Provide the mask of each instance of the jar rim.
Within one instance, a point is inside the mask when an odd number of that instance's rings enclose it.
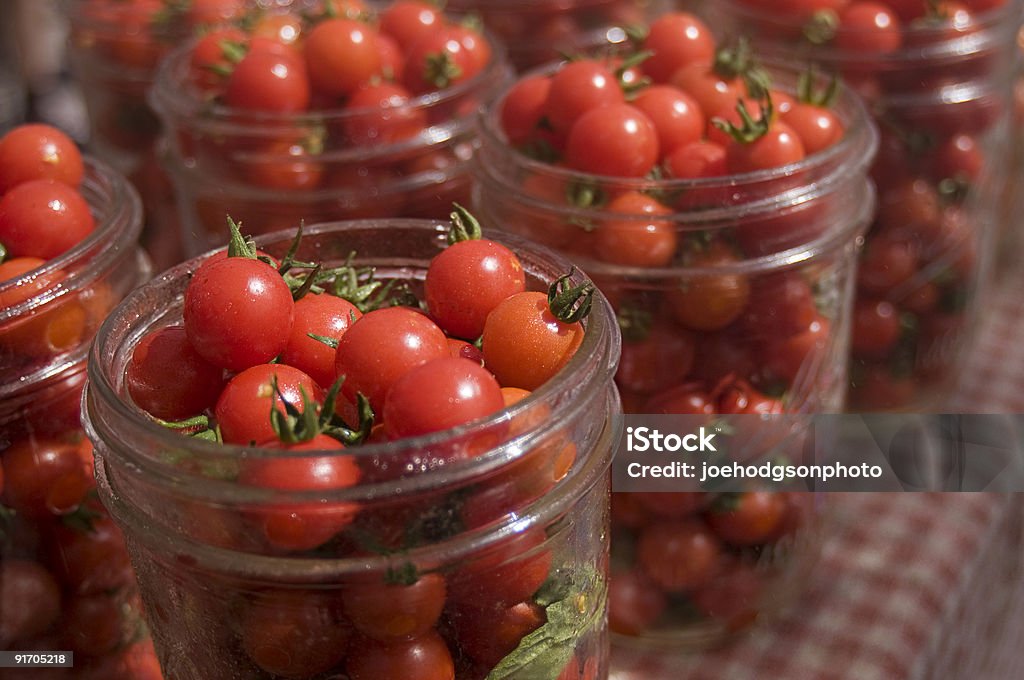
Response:
[[[86,410],[90,416],[87,426],[95,438],[108,441],[109,437],[156,442],[167,450],[182,448],[183,441],[203,455],[239,460],[262,455],[283,456],[281,451],[189,439],[159,424],[120,396],[123,366],[126,360],[124,354],[146,328],[160,326],[168,311],[181,307],[180,290],[161,316],[144,317],[135,307],[156,313],[152,306],[162,292],[174,292],[175,283],[180,287],[194,269],[217,249],[178,265],[131,292],[101,325],[89,357]],[[592,313],[585,321],[586,332],[582,344],[570,361],[548,382],[517,403],[490,416],[453,429],[393,442],[365,444],[351,450],[318,452],[323,455],[368,457],[393,454],[406,450],[422,450],[453,439],[486,431],[560,395],[569,396],[610,383],[618,361],[619,335],[615,315],[604,295],[596,294]],[[348,487],[328,497],[339,500],[359,500],[352,494],[417,493],[488,474],[502,467],[502,448],[511,449],[554,432],[562,426],[558,419],[548,418],[527,436],[519,436],[482,456],[393,481]],[[153,477],[187,490],[191,495],[212,497],[241,487],[197,474],[187,475],[170,465],[146,456],[138,445],[118,446],[118,454],[127,454],[126,461]],[[447,226],[431,220],[394,219],[324,222],[303,229],[304,238],[384,228],[415,230],[427,236],[433,233],[442,244]],[[528,273],[535,266],[560,268],[566,261],[557,253],[516,236],[488,229],[485,236],[505,244],[517,252]],[[260,248],[286,247],[295,234],[289,229],[255,238]],[[118,420],[116,430],[99,411],[107,412]],[[581,283],[586,276],[578,269],[569,282]],[[290,457],[309,457],[319,453],[305,450]],[[569,399],[569,410],[582,408]],[[523,246],[527,245],[530,257],[524,257]]]

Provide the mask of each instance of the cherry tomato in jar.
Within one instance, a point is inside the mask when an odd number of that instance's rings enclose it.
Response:
[[[653,522],[639,531],[636,558],[638,567],[651,582],[667,593],[678,593],[697,589],[712,581],[718,569],[721,556],[721,547],[714,535],[698,519]]]
[[[411,584],[396,579],[365,583],[355,583],[341,591],[345,614],[359,632],[370,638],[384,642],[417,637],[430,631],[439,620],[445,603],[447,590],[445,579],[438,573],[417,574]]]
[[[363,315],[353,303],[335,295],[310,293],[305,295],[295,302],[293,323],[288,341],[280,356],[281,363],[298,369],[313,378],[320,387],[328,390],[335,380],[335,348],[321,339],[314,338],[313,335],[338,342],[350,326]]]
[[[96,224],[86,199],[73,187],[61,181],[52,179],[38,179],[23,182],[8,190],[0,200],[0,243],[4,244],[10,257],[36,257],[46,260],[54,258],[66,252],[81,242],[94,231]]]
[[[125,386],[136,405],[155,417],[165,420],[178,420],[199,414],[214,405],[225,383],[223,369],[206,361],[192,348],[183,326],[170,326],[150,332],[137,343],[125,370]]]
[[[73,140],[60,130],[46,124],[28,124],[15,127],[0,138],[0,196],[19,184],[32,180],[49,179],[59,181],[71,187],[79,187],[84,174],[84,167],[81,154]]]
[[[455,669],[451,653],[443,638],[434,630],[417,637],[386,642],[375,641],[371,639],[355,639],[344,667],[351,680],[379,680],[383,678],[402,678],[406,680],[455,680]]]
[[[784,495],[771,492],[752,491],[735,494],[723,494],[716,499],[706,517],[709,526],[723,541],[736,546],[750,546],[763,544],[775,535],[787,512],[786,502]]]
[[[282,413],[286,411],[282,399],[301,411],[305,400],[320,402],[324,392],[309,375],[293,367],[282,364],[261,364],[244,370],[230,379],[218,396],[214,412],[224,442],[242,445],[259,444],[276,439],[270,415],[272,407]]]

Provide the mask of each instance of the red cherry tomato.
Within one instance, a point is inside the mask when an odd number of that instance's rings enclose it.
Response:
[[[331,97],[343,97],[351,94],[381,72],[381,54],[377,44],[377,31],[365,23],[345,18],[326,19],[313,27],[306,38],[304,50],[311,85],[316,92]]]
[[[403,75],[404,85],[415,94],[421,94],[449,88],[459,83],[467,81],[477,76],[482,68],[480,56],[472,51],[471,47],[462,40],[463,35],[452,27],[446,27],[426,34],[408,49],[406,56],[406,63]]]
[[[190,342],[197,352],[210,363],[234,371],[265,363],[276,357],[286,348],[293,320],[294,308],[291,292],[284,280],[274,268],[259,260],[240,257],[228,257],[200,267],[194,274],[185,292],[183,312],[184,326]]]
[[[37,635],[44,633],[57,621],[61,614],[61,594],[57,582],[46,568],[34,561],[5,556],[0,563],[0,609],[4,614],[0,618],[0,646],[9,649],[12,644],[19,641],[27,641]]]
[[[515,650],[522,638],[542,626],[547,619],[543,608],[532,602],[523,602],[502,610],[476,609],[468,608],[460,609],[451,617],[456,637],[462,650],[479,664],[486,668],[493,668],[504,658]]]
[[[284,412],[281,396],[300,411],[303,407],[303,393],[310,400],[318,402],[322,399],[322,390],[309,375],[291,366],[280,364],[261,364],[244,370],[231,378],[218,397],[214,411],[224,442],[242,445],[259,444],[276,439],[270,417],[271,407]],[[275,394],[272,385],[275,378],[280,395]]]
[[[448,334],[473,341],[482,334],[488,314],[503,300],[526,289],[525,274],[521,263],[514,253],[501,244],[485,239],[473,239],[454,243],[431,260],[424,282],[425,299],[432,318]]]
[[[301,57],[283,45],[274,50],[266,44],[250,49],[240,62],[236,64],[225,85],[224,102],[227,106],[247,111],[274,113],[294,113],[304,111],[309,107],[311,96],[310,78]]]
[[[750,293],[750,281],[742,274],[723,273],[719,274],[703,274],[690,277],[665,292],[665,299],[670,311],[678,322],[691,330],[710,331],[723,329],[737,319],[746,307]],[[737,257],[723,241],[715,241],[704,250],[693,253],[687,263],[695,268],[727,267],[738,261]]]
[[[641,340],[623,340],[622,353],[616,375],[616,381],[620,388],[633,392],[648,393],[664,390],[683,381],[692,369],[695,352],[695,340],[689,332],[676,328],[669,328],[660,324],[653,327]]]
[[[114,596],[105,593],[96,595],[86,595],[74,597],[65,607],[62,613],[62,639],[75,653],[88,657],[101,657],[114,651],[124,640],[126,626],[124,605]]]
[[[724,147],[713,142],[705,141],[699,141],[676,148],[664,158],[664,165],[669,177],[676,179],[693,179],[723,176],[727,174],[726,158],[726,151]]]
[[[125,384],[129,394],[136,405],[155,417],[166,420],[178,420],[201,413],[215,404],[225,381],[222,369],[204,360],[189,344],[184,327],[172,326],[150,332],[139,341],[125,370]]]
[[[233,65],[225,52],[225,45],[242,47],[246,42],[246,34],[238,28],[225,28],[210,32],[200,38],[191,52],[189,64],[189,80],[202,94],[221,93],[227,81],[228,74],[233,69]]]
[[[305,372],[326,390],[332,385],[335,379],[335,348],[309,336],[314,335],[339,340],[351,325],[363,315],[357,307],[345,299],[329,294],[307,294],[296,302],[293,322],[288,342],[281,354],[281,362]]]
[[[735,546],[751,546],[765,543],[775,534],[787,513],[786,498],[782,494],[754,491],[737,494],[727,494],[719,497],[706,516],[707,523],[721,539]]]
[[[552,563],[552,552],[545,546],[546,538],[543,530],[533,528],[500,543],[486,552],[482,551],[476,559],[462,566],[449,577],[449,601],[455,605],[489,610],[493,612],[527,600],[533,596],[548,577]]]
[[[631,636],[643,635],[655,624],[667,607],[667,599],[661,590],[653,584],[640,571],[632,570],[627,572],[613,573],[609,587],[609,629],[615,633]]]
[[[692,601],[703,614],[716,620],[724,622],[730,631],[737,631],[747,627],[757,619],[762,605],[762,598],[764,591],[764,580],[761,574],[753,567],[737,562],[726,568],[711,582],[691,595]]]
[[[653,55],[642,63],[643,71],[657,83],[667,82],[678,69],[694,61],[711,59],[714,55],[715,43],[711,30],[696,16],[683,12],[674,12],[663,15],[651,23],[648,34],[643,41],[643,49],[653,51]]]
[[[357,89],[349,98],[346,105],[349,110],[345,120],[345,133],[349,142],[357,146],[368,146],[378,144],[391,144],[414,138],[428,126],[426,112],[409,104],[412,95],[407,89],[396,83],[382,81],[378,83],[372,82]]]
[[[410,46],[425,36],[440,29],[445,23],[445,17],[436,5],[419,0],[399,0],[389,5],[380,15],[380,28],[381,32],[393,38],[399,45]]]
[[[685,145],[698,142],[702,139],[706,124],[703,113],[695,99],[681,89],[672,85],[656,85],[643,89],[633,101],[633,105],[645,113],[653,123],[657,131],[660,153],[665,156],[678,148]]]
[[[637,565],[656,586],[669,593],[684,592],[700,588],[712,580],[718,568],[721,557],[721,549],[716,537],[698,520],[677,520],[653,523],[640,531],[637,543]]]
[[[853,312],[852,353],[854,357],[865,359],[884,359],[892,352],[900,338],[902,331],[899,315],[895,307],[890,302],[858,298]]]
[[[676,223],[666,219],[656,219],[661,215],[669,215],[672,211],[650,195],[636,191],[627,191],[617,196],[604,208],[610,215],[609,219],[602,221],[594,235],[594,247],[597,255],[602,261],[629,266],[642,267],[661,267],[669,265],[676,255],[678,240]]]
[[[54,529],[52,540],[49,544],[50,554],[48,564],[67,590],[83,595],[99,594],[116,591],[133,582],[134,578],[122,533],[107,516],[103,515],[91,520],[89,527],[84,529],[59,525]]]
[[[544,107],[544,115],[556,133],[564,135],[568,133],[578,119],[587,112],[606,106],[625,103],[625,97],[613,73],[603,63],[592,60],[580,60],[566,64],[553,75],[547,100]]]
[[[39,179],[23,182],[8,190],[0,200],[0,239],[11,257],[36,257],[46,260],[59,256],[85,239],[95,229],[95,221],[87,202],[75,188],[57,180],[49,179]]]
[[[749,143],[732,140],[726,148],[727,156],[727,165],[731,173],[742,173],[753,172],[786,166],[803,160],[806,154],[803,143],[798,135],[785,122],[775,121],[770,126],[766,134]]]
[[[247,521],[260,528],[269,543],[280,549],[294,551],[311,550],[322,545],[351,523],[359,508],[355,503],[329,502],[310,500],[267,504],[246,512]],[[270,457],[246,459],[239,474],[239,482],[246,485],[289,492],[320,492],[328,493],[356,485],[361,477],[360,469],[352,457],[339,454],[302,457]],[[334,438],[321,434],[308,441],[290,445],[279,441],[264,442],[264,448],[287,450],[291,453],[305,451],[339,450],[344,447]]]
[[[709,58],[688,62],[673,73],[670,79],[671,84],[685,92],[695,100],[703,114],[712,114],[718,111],[727,111],[733,109],[743,94],[742,84],[738,78],[726,78],[715,72],[713,59]]]
[[[654,414],[674,414],[707,415],[714,413],[714,404],[709,394],[704,390],[701,382],[695,382],[676,386],[653,395],[645,404],[643,413]]]
[[[42,124],[26,124],[14,128],[0,138],[0,196],[17,185],[31,180],[48,179],[60,181],[69,186],[76,187],[81,183],[84,172],[82,156],[75,143],[63,132],[51,126]]]
[[[433,630],[415,638],[385,642],[363,639],[354,641],[344,668],[351,680],[379,680],[385,678],[401,678],[405,680],[455,680],[455,669],[451,654],[443,638]]]
[[[841,122],[832,111],[827,108],[798,102],[791,105],[786,112],[781,114],[781,120],[789,126],[800,140],[807,155],[815,154],[828,148],[839,142],[843,138],[844,130]]]
[[[337,376],[345,376],[341,392],[352,403],[356,402],[358,393],[362,393],[368,400],[375,413],[382,413],[386,395],[391,386],[408,371],[430,360],[449,356],[447,340],[442,330],[424,314],[407,307],[392,307],[374,310],[362,316],[342,336],[336,352],[335,371]]]
[[[901,23],[893,11],[886,5],[879,2],[865,1],[855,1],[843,8],[838,15],[839,22],[834,41],[835,45],[842,49],[860,53],[875,54],[883,54],[897,51],[902,45],[902,32]]]
[[[549,76],[536,75],[522,78],[512,85],[500,106],[500,116],[501,126],[510,144],[519,146],[531,141],[544,116],[544,109],[551,90],[552,80]]]
[[[627,104],[613,104],[587,111],[578,117],[570,129],[566,147],[566,162],[572,169],[591,174],[618,177],[643,177],[651,171],[659,157],[658,133],[651,119],[637,107]]]
[[[255,594],[242,611],[240,623],[242,649],[263,671],[285,678],[305,678],[325,672],[342,661],[348,652],[352,628],[341,616],[340,604],[336,593],[277,590]]]
[[[825,317],[817,316],[804,331],[787,337],[777,338],[767,343],[764,349],[764,364],[770,374],[785,381],[791,385],[795,384],[806,385],[822,370],[824,357],[831,340],[831,326]]]
[[[82,449],[75,444],[39,438],[14,441],[3,453],[3,466],[6,477],[3,500],[5,505],[28,517],[43,518],[54,515],[62,515],[77,510],[94,484],[92,474],[91,461],[83,458]]]
[[[386,582],[356,583],[344,589],[342,595],[345,613],[357,630],[368,637],[383,642],[417,637],[430,631],[438,621],[444,607],[447,589],[445,579],[435,572],[416,576],[414,583]]]

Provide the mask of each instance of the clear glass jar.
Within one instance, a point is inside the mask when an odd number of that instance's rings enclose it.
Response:
[[[179,680],[258,676],[263,671],[290,678],[323,677],[378,654],[404,655],[419,644],[423,656],[409,668],[426,668],[430,658],[453,657],[455,678],[480,678],[499,666],[512,677],[604,678],[607,672],[606,618],[608,475],[619,405],[613,379],[620,341],[613,315],[605,300],[596,300],[581,348],[562,372],[528,398],[483,422],[425,437],[357,447],[333,455],[351,456],[365,473],[358,485],[312,498],[297,492],[270,495],[237,479],[238,466],[248,459],[283,455],[272,450],[220,445],[178,435],[152,422],[125,397],[124,370],[134,344],[144,331],[180,321],[182,293],[199,258],[174,268],[127,299],[102,328],[91,356],[84,419],[95,449],[102,498],[125,533],[164,671]],[[357,264],[375,266],[378,278],[421,282],[430,258],[444,247],[445,226],[428,221],[394,220],[322,224],[306,229],[299,257],[341,263],[355,250]],[[304,502],[346,508],[355,518],[330,541],[315,551],[283,553],[266,545],[253,518],[283,504]],[[531,288],[541,288],[569,269],[565,260],[515,237],[498,237],[519,254]],[[469,461],[444,463],[447,453],[469,440],[488,442],[487,452]],[[257,240],[261,250],[283,255],[293,235],[280,233]],[[393,627],[380,628],[391,611],[399,613],[389,622],[414,639],[400,643]],[[384,474],[396,464],[406,474]]]
[[[890,19],[892,28],[884,45],[871,43],[866,32],[844,28],[835,13],[795,19],[752,2],[727,0],[708,6],[709,20],[720,32],[748,37],[764,58],[839,74],[865,97],[881,131],[880,151],[871,174],[879,189],[878,207],[861,259],[851,352],[849,409],[859,411],[940,409],[955,388],[969,352],[991,272],[999,199],[1007,178],[1009,116],[1012,109],[1011,77],[1022,4],[1015,0],[974,16],[959,10],[945,17],[901,23]]]
[[[626,41],[626,29],[652,19],[667,8],[668,3],[658,0],[532,0],[514,2],[500,0],[452,0],[446,4],[450,10],[460,13],[478,13],[483,21],[507,47],[510,60],[517,70],[529,70],[566,54],[586,53],[612,45],[617,45]]]
[[[113,677],[113,669],[135,663],[144,665],[148,640],[123,539],[96,500],[91,446],[81,430],[79,415],[88,349],[102,321],[122,297],[149,277],[149,262],[136,243],[141,229],[141,208],[137,194],[124,178],[106,166],[86,158],[86,172],[80,190],[92,209],[97,227],[84,241],[41,267],[0,284],[0,430],[0,610],[0,647],[5,649],[74,650],[79,677]],[[139,666],[137,678],[156,678]]]
[[[82,92],[91,128],[89,144],[92,152],[130,178],[142,197],[145,219],[142,243],[159,270],[181,261],[180,231],[172,203],[166,200],[172,189],[159,161],[155,146],[160,130],[160,120],[147,101],[147,93],[153,82],[160,59],[196,29],[200,21],[224,22],[230,20],[250,0],[225,0],[217,6],[210,2],[208,14],[193,13],[188,3],[170,7],[164,3],[143,1],[113,2],[106,0],[65,0],[63,6],[69,22],[68,62]]]
[[[477,111],[503,88],[511,74],[502,46],[488,38],[489,63],[479,74],[447,88],[412,97],[406,103],[386,108],[349,108],[315,109],[296,114],[253,114],[208,102],[189,84],[189,63],[192,46],[186,45],[169,56],[158,73],[149,101],[163,120],[165,133],[164,161],[174,183],[187,252],[191,257],[225,242],[224,212],[243,223],[248,233],[259,234],[297,226],[300,219],[310,223],[334,220],[404,217],[438,219],[446,217],[453,201],[469,203],[470,162],[477,140]],[[394,134],[397,128],[416,126],[414,134]]]
[[[842,88],[833,109],[847,133],[833,146],[792,165],[754,173],[695,180],[624,179],[587,175],[531,159],[510,147],[498,121],[501,98],[485,114],[482,145],[475,168],[475,207],[482,219],[564,251],[586,270],[614,305],[624,336],[617,381],[626,414],[803,413],[836,412],[843,408],[856,255],[874,206],[874,192],[866,173],[877,146],[877,132],[858,97]],[[683,492],[613,493],[611,617],[613,630],[630,642],[680,647],[708,645],[777,610],[795,591],[815,554],[820,526],[819,499],[798,494],[702,494]],[[702,577],[689,583],[661,585],[638,560],[634,546],[643,541],[676,546],[695,539],[705,548]],[[776,529],[743,543],[717,529],[711,515],[745,503],[757,503],[752,514]],[[675,249],[663,251],[663,266],[640,266],[630,249],[652,225]],[[603,207],[614,197],[636,192],[657,198],[665,212],[617,213]],[[775,86],[791,93],[798,82],[796,72],[773,72]],[[635,230],[634,239],[604,241],[603,228],[613,234],[625,224]],[[690,557],[666,553],[664,563],[689,563]]]

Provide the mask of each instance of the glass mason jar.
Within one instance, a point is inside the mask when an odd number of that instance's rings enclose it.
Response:
[[[833,109],[847,132],[840,142],[795,164],[749,174],[697,179],[621,179],[585,174],[532,159],[510,147],[498,120],[502,97],[484,115],[482,143],[475,168],[475,207],[481,219],[564,251],[590,274],[616,310],[623,334],[622,355],[616,377],[626,414],[812,413],[841,411],[843,405],[857,249],[873,210],[874,192],[866,173],[877,145],[877,133],[858,97],[841,88]],[[795,588],[816,550],[820,499],[798,494],[707,494],[659,491],[650,493],[613,493],[611,626],[624,639],[680,647],[710,644],[777,608]],[[634,547],[640,541],[679,546],[696,535],[706,548],[703,575],[685,584],[661,583],[639,563]],[[715,529],[714,515],[750,503],[772,530],[749,542]],[[606,206],[616,197],[638,193],[658,199],[658,209],[638,208],[636,212],[610,212]],[[796,73],[774,72],[773,81],[782,91],[794,90]],[[662,564],[688,564],[689,556],[665,553]],[[656,251],[663,257],[661,266],[650,266],[647,256]],[[721,607],[713,601],[730,597],[740,607]],[[631,610],[635,605],[646,608],[642,616]]]
[[[885,28],[858,28],[857,19],[826,10],[810,17],[788,14],[748,0],[727,0],[708,7],[713,24],[722,32],[748,37],[765,58],[839,74],[864,96],[881,132],[880,149],[872,174],[879,191],[878,208],[861,258],[853,335],[849,409],[856,411],[940,409],[954,389],[970,349],[991,269],[999,200],[1005,182],[1009,148],[1007,127],[1012,108],[1011,78],[1022,5],[1016,0],[991,4],[994,9],[972,13],[959,4],[935,4],[935,16],[909,17],[926,11],[927,3],[903,20],[883,5],[871,10],[884,18]]]
[[[199,258],[174,268],[124,301],[101,330],[91,357],[84,418],[95,449],[102,498],[125,533],[164,672],[178,680],[263,676],[318,678],[341,671],[362,678],[383,657],[410,659],[407,678],[420,669],[454,667],[455,678],[475,678],[501,671],[501,677],[604,678],[607,672],[606,617],[608,475],[619,403],[613,379],[620,338],[608,302],[596,299],[581,348],[562,372],[518,404],[478,423],[424,437],[354,447],[331,455],[350,456],[363,472],[358,485],[328,493],[266,492],[239,479],[238,470],[247,460],[281,458],[281,451],[222,445],[182,436],[157,425],[129,402],[124,383],[124,368],[141,333],[181,320],[182,293]],[[306,229],[298,257],[338,264],[355,251],[357,264],[375,266],[378,280],[401,279],[417,288],[431,257],[444,248],[445,227],[430,220],[331,222]],[[278,508],[310,507],[347,512],[349,519],[326,544],[310,552],[285,552],[268,544],[259,519]],[[515,237],[501,238],[523,261],[529,288],[542,288],[569,269],[565,260]],[[257,239],[260,248],[278,257],[287,250],[292,233]],[[452,462],[445,457],[471,441],[486,451],[468,461]]]
[[[181,261],[180,232],[172,203],[170,182],[160,165],[155,145],[160,131],[159,118],[147,103],[147,93],[153,82],[160,59],[200,26],[225,22],[235,17],[249,0],[226,0],[216,3],[207,2],[192,9],[189,2],[171,7],[169,3],[143,1],[113,2],[106,0],[65,0],[64,7],[70,26],[68,61],[73,74],[81,89],[90,123],[90,150],[130,178],[142,197],[145,221],[142,243],[160,270]]]
[[[146,633],[122,536],[96,500],[91,447],[80,427],[79,415],[88,349],[101,323],[121,298],[149,276],[149,263],[137,244],[141,226],[141,208],[137,194],[124,178],[106,166],[87,158],[85,175],[80,190],[92,209],[97,227],[84,241],[46,264],[0,284],[0,424],[0,649],[74,650],[78,677],[114,677],[115,669],[145,662]],[[159,678],[138,665],[138,678]]]
[[[627,41],[626,29],[652,19],[668,5],[662,0],[530,0],[515,2],[500,0],[452,0],[446,4],[450,10],[460,13],[477,13],[506,46],[513,66],[520,71],[530,69],[558,58],[562,55],[580,52],[587,53],[609,45],[614,45]]]
[[[243,224],[248,233],[259,234],[296,226],[301,218],[307,222],[398,217],[442,219],[448,215],[452,202],[469,203],[469,163],[477,141],[477,109],[492,100],[512,74],[502,47],[488,38],[490,61],[478,75],[444,89],[415,96],[403,104],[389,107],[320,109],[294,114],[252,114],[220,105],[211,106],[189,84],[190,45],[171,54],[159,71],[149,101],[162,118],[166,134],[164,160],[175,187],[187,254],[193,256],[225,242],[224,212]]]

